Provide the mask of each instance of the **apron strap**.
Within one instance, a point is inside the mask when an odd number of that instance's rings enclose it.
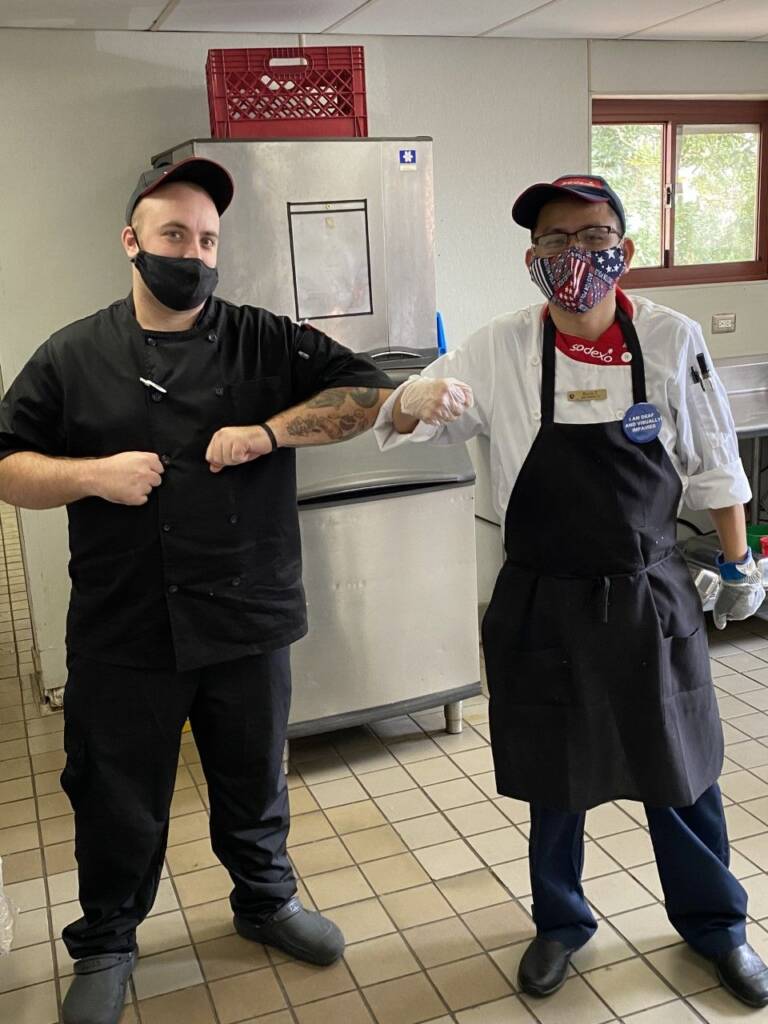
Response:
[[[546,424],[554,423],[556,329],[551,315],[547,315],[544,324],[542,352],[541,411],[541,423]],[[619,324],[625,345],[633,358],[630,365],[632,378],[633,400],[635,404],[647,402],[647,398],[643,356],[636,330],[631,319],[621,307],[617,306],[616,319]]]
[[[554,420],[555,351],[555,342],[556,330],[551,315],[547,315],[544,325],[542,356],[541,412],[541,424],[551,424]]]
[[[646,384],[644,368],[644,361],[637,333],[631,318],[621,307],[617,305],[617,314],[616,319],[620,326],[625,344],[632,357],[631,367],[633,394],[633,400],[635,404],[647,402]]]

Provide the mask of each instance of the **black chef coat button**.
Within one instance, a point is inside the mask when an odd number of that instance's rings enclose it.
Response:
[[[214,392],[217,397],[220,397],[224,395],[224,389],[222,386],[218,386],[214,388]]]
[[[163,398],[162,394],[153,391],[151,395],[151,399],[155,402],[160,402]]]
[[[210,590],[208,592],[208,596],[209,598],[213,598],[215,595],[214,591]]]
[[[156,348],[157,345],[157,340],[153,337],[147,337],[146,340],[146,344]]]
[[[240,577],[236,577],[231,580],[231,584],[233,587],[237,587],[240,585],[241,581]]]
[[[168,466],[170,464],[171,460],[170,456],[167,454],[162,454],[159,459],[164,466]]]
[[[212,332],[207,335],[207,338],[208,342],[212,343],[216,342],[217,338],[217,334],[214,332]]]
[[[237,524],[239,520],[239,516],[237,514],[233,514],[229,516],[229,523],[233,525]]]
[[[175,594],[177,593],[179,589],[178,585],[173,584],[168,587],[168,593],[171,594]]]
[[[162,524],[162,529],[165,533],[170,532],[172,528],[170,524],[166,522]]]

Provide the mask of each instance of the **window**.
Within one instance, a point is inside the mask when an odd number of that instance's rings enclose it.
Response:
[[[626,282],[631,287],[766,279],[768,268],[768,101],[672,101],[595,99],[593,105],[591,172],[604,176],[623,200],[627,216],[627,233],[638,249]]]

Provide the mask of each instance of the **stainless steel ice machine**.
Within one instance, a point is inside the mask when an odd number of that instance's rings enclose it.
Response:
[[[474,471],[465,447],[405,445],[382,456],[371,433],[343,444],[297,451],[300,520],[310,633],[292,648],[294,690],[289,734],[297,736],[443,704],[451,731],[461,729],[461,699],[480,693],[474,508]],[[235,179],[235,198],[222,223],[219,294],[237,303],[250,303],[299,320],[305,319],[352,349],[373,355],[385,370],[397,369],[400,380],[436,357],[432,141],[428,138],[245,141],[191,140],[153,158],[156,164],[196,155],[220,161]]]

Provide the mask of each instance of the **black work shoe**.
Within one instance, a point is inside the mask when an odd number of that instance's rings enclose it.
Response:
[[[724,987],[740,1001],[751,1007],[760,1008],[768,1005],[768,967],[747,942],[732,950],[726,955],[714,961],[719,979]]]
[[[528,994],[537,997],[549,996],[559,990],[565,982],[571,957],[575,950],[556,940],[550,940],[543,937],[536,937],[527,948],[521,960],[518,973],[519,987]]]
[[[319,913],[306,910],[295,896],[263,924],[255,924],[236,915],[234,919],[235,930],[242,937],[278,948],[300,960],[319,965],[330,965],[342,956],[345,946],[345,940],[339,928],[331,921]]]
[[[126,987],[136,962],[136,950],[130,953],[106,954],[87,957],[76,961],[74,965],[74,979],[64,999],[62,1009],[62,1024],[117,1024],[124,1007]]]

